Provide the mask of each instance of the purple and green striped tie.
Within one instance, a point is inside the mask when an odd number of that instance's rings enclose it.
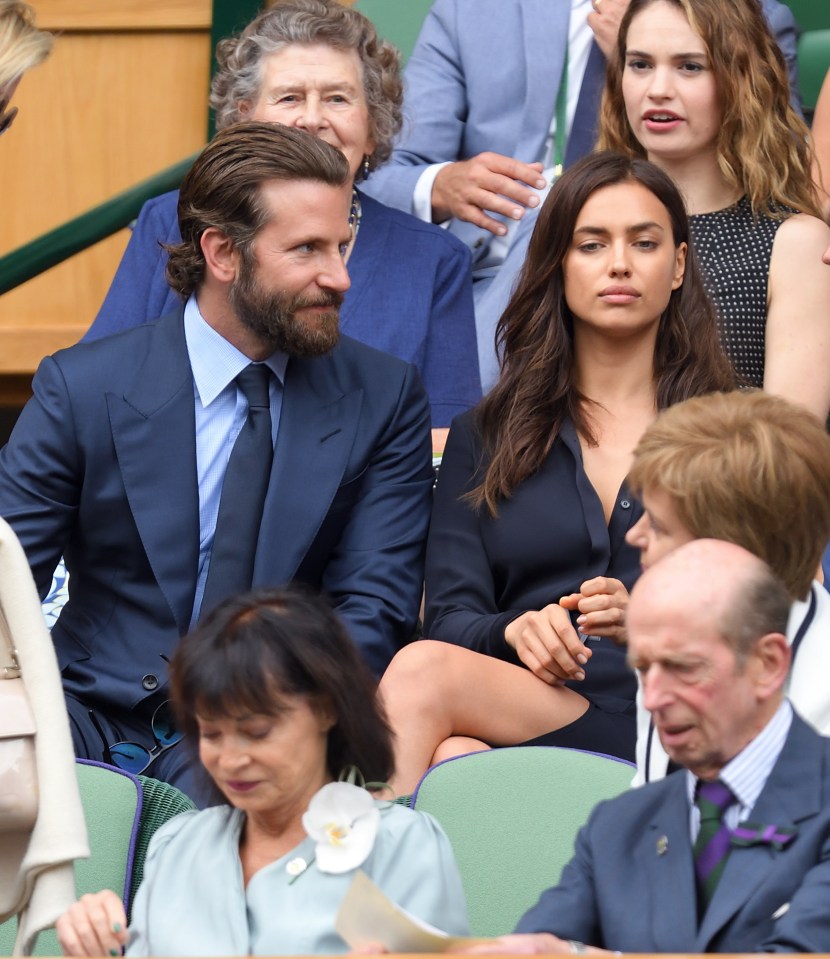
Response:
[[[735,802],[735,798],[728,786],[718,780],[711,782],[699,781],[696,796],[696,804],[700,812],[700,830],[694,846],[694,855],[700,911],[701,916],[710,902],[730,852],[731,832],[722,819],[728,807]]]

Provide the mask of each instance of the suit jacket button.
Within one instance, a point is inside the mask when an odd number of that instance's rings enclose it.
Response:
[[[159,684],[158,678],[152,674],[147,674],[142,679],[142,685],[145,690],[149,692],[156,690]]]

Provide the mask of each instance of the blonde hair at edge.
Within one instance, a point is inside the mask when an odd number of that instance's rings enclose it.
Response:
[[[646,157],[628,122],[622,90],[627,31],[632,19],[655,2],[666,2],[680,8],[707,48],[723,113],[718,143],[718,165],[726,181],[746,194],[754,212],[781,216],[780,205],[821,217],[815,199],[811,173],[813,154],[808,128],[792,107],[786,63],[764,17],[758,0],[632,0],[621,24],[616,46],[610,58],[601,108],[598,149],[618,151],[630,156]]]
[[[53,38],[50,33],[37,29],[34,22],[35,15],[32,6],[20,0],[0,0],[0,90],[22,75],[27,70],[39,64],[48,56],[53,44]]]
[[[778,397],[758,391],[740,391],[691,399],[664,410],[644,433],[636,449],[628,483],[635,495],[654,490],[670,496],[677,517],[695,538],[714,538],[740,545],[765,561],[785,585],[792,599],[805,599],[830,536],[830,439],[823,424],[810,413]]]

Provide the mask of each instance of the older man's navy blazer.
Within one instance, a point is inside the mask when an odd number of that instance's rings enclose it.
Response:
[[[732,850],[713,899],[699,925],[698,919],[685,773],[679,772],[599,805],[577,839],[575,856],[565,869],[558,886],[543,893],[539,901],[521,920],[517,932],[552,932],[558,936],[625,952],[731,953],[774,952],[830,953],[830,739],[823,738],[796,715],[778,760],[751,813],[750,821],[796,831],[795,838],[781,850],[764,843]]]
[[[57,559],[64,553],[70,574],[70,598],[52,632],[67,691],[92,704],[133,708],[164,678],[164,661],[188,627],[193,605],[199,550],[199,518],[193,381],[180,312],[101,341],[76,345],[44,360],[34,379],[34,392],[0,457],[0,514],[11,524],[25,548],[41,594],[46,594]],[[421,594],[423,551],[430,510],[432,480],[429,409],[414,367],[344,337],[330,355],[309,359],[291,358],[287,368],[277,444],[255,557],[254,586],[273,585],[297,579],[328,591],[371,667],[380,673],[398,647],[413,634]]]

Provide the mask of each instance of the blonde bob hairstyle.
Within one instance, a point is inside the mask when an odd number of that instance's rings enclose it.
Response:
[[[717,147],[719,167],[726,181],[748,197],[754,212],[781,216],[782,206],[819,216],[811,175],[813,154],[807,127],[791,106],[789,81],[785,61],[757,0],[632,0],[620,24],[616,48],[610,57],[601,108],[598,148],[645,158],[646,154],[629,125],[622,89],[628,31],[633,19],[654,2],[666,2],[680,9],[704,43],[715,79],[722,116]]]
[[[0,0],[0,91],[19,77],[27,70],[41,63],[50,53],[53,43],[53,37],[50,33],[37,29],[35,25],[35,13],[31,6],[21,0]]]
[[[636,447],[629,483],[634,495],[656,491],[669,496],[678,519],[695,538],[713,538],[740,545],[765,561],[785,585],[793,600],[806,597],[830,536],[830,439],[823,424],[807,411],[779,397],[757,391],[740,391],[693,398],[667,409],[647,428]]]

